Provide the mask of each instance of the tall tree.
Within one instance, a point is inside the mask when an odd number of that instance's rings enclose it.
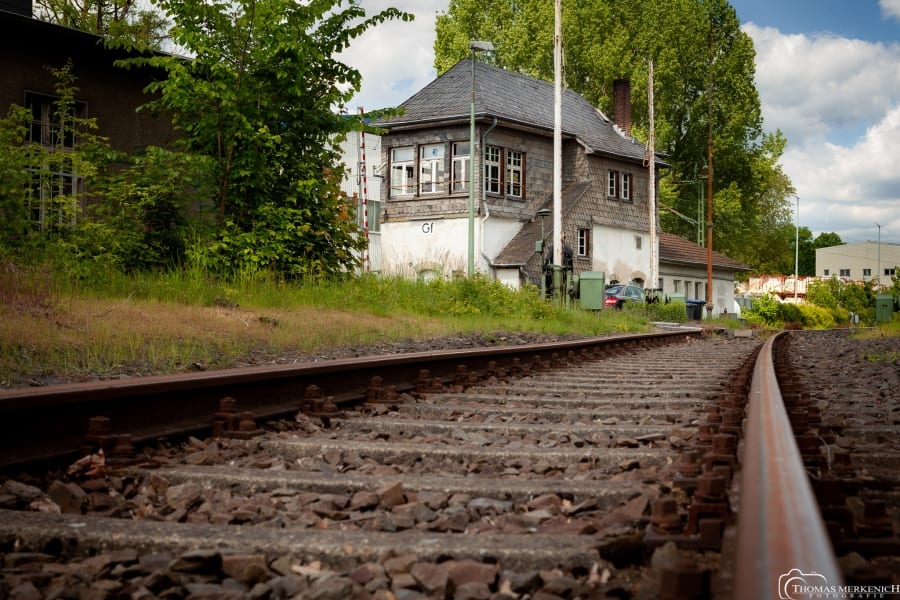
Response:
[[[790,182],[778,164],[785,142],[780,133],[763,134],[759,98],[755,86],[755,54],[751,38],[742,32],[734,8],[725,0],[586,0],[563,4],[564,83],[603,110],[611,111],[613,80],[627,77],[633,84],[633,135],[644,140],[649,129],[647,98],[648,63],[653,60],[655,79],[655,145],[672,167],[666,176],[671,182],[664,200],[671,211],[662,213],[663,228],[694,240],[697,226],[689,221],[704,221],[698,210],[697,180],[705,177],[710,116],[713,130],[714,248],[757,267],[784,262],[790,249]],[[435,65],[440,73],[468,55],[468,39],[490,39],[498,49],[492,59],[498,66],[551,81],[553,0],[450,0],[447,11],[436,18]],[[769,238],[766,243],[751,243],[763,236]]]
[[[122,64],[149,64],[167,70],[167,78],[148,87],[161,97],[148,105],[170,113],[188,151],[211,158],[211,182],[215,189],[216,241],[209,246],[210,260],[224,269],[251,272],[268,269],[289,277],[344,271],[354,265],[361,240],[353,218],[339,191],[340,155],[334,142],[359,123],[341,116],[336,109],[351,99],[362,81],[359,72],[333,58],[367,29],[392,18],[412,19],[412,15],[390,8],[369,17],[356,0],[309,0],[301,3],[294,0],[157,0],[174,25],[171,31],[174,42],[192,55],[191,61],[168,55],[133,59]]]
[[[161,49],[166,41],[168,22],[161,13],[149,7],[143,8],[136,6],[135,0],[34,0],[34,12],[38,18],[46,21],[110,37],[130,45],[149,48]]]

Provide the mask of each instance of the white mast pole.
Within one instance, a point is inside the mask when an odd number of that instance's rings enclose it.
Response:
[[[554,285],[558,278],[559,268],[562,264],[563,247],[561,237],[562,237],[561,176],[562,145],[561,140],[561,124],[562,120],[561,103],[562,40],[561,25],[561,0],[555,0],[554,64],[554,122],[553,195],[553,247]]]
[[[658,289],[658,251],[656,225],[655,169],[655,133],[654,110],[654,80],[653,63],[651,59],[649,66],[648,98],[649,116],[649,132],[647,150],[649,172],[648,177],[648,197],[650,244],[650,289]]]

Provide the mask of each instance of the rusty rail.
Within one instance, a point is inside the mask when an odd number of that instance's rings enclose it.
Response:
[[[740,493],[734,597],[739,600],[756,600],[760,598],[786,599],[813,596],[798,593],[798,586],[843,586],[843,580],[795,439],[775,376],[773,352],[780,334],[769,339],[761,350],[752,379],[748,410]]]
[[[97,431],[97,437],[127,434],[134,443],[207,430],[224,397],[234,397],[239,414],[250,413],[255,420],[294,414],[306,405],[311,385],[337,406],[365,401],[376,377],[400,393],[422,384],[423,376],[436,383],[446,383],[469,374],[485,374],[495,367],[508,372],[529,369],[537,359],[547,363],[594,352],[615,352],[631,346],[676,343],[701,334],[699,330],[590,338],[563,342],[382,356],[301,364],[246,368],[10,390],[0,392],[0,469],[44,459],[52,460],[78,453],[88,431],[89,419],[95,416],[107,417],[111,431]]]

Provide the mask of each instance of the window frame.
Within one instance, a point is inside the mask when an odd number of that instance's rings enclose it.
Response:
[[[471,154],[471,150],[469,140],[465,141],[451,142],[451,167],[449,187],[450,194],[468,192],[469,188],[469,183]],[[457,151],[463,144],[466,148],[466,154]]]
[[[577,231],[577,248],[576,255],[577,257],[586,258],[591,256],[591,228],[579,228]]]
[[[416,174],[417,170],[416,158],[418,153],[417,146],[415,144],[393,147],[390,149],[389,182],[389,198],[410,198],[415,197],[417,188]],[[411,150],[411,158],[405,158],[398,160],[395,153],[402,150]],[[400,179],[400,184],[396,183],[398,178]]]
[[[631,190],[633,181],[631,173],[622,172],[621,177],[620,198],[624,201],[631,201],[632,197]]]
[[[29,169],[31,176],[28,186],[26,210],[32,223],[41,231],[75,227],[79,195],[84,192],[84,181],[76,169],[69,153],[73,152],[78,142],[77,133],[72,127],[75,119],[87,117],[87,102],[73,100],[68,125],[60,119],[59,96],[26,91],[24,103],[31,116],[26,136],[26,142],[40,146],[43,151],[61,154],[54,158],[49,157],[44,166],[36,169]],[[36,131],[38,139],[34,139]]]
[[[417,153],[418,159],[417,171],[418,175],[418,195],[430,195],[443,192],[444,184],[446,180],[446,143],[441,143],[419,144]],[[432,156],[426,156],[430,149]],[[440,154],[432,154],[437,150]]]
[[[498,196],[501,195],[504,189],[504,183],[502,178],[503,168],[503,158],[504,154],[500,146],[485,145],[483,152],[483,167],[484,189],[484,193]]]
[[[608,170],[607,183],[607,196],[611,198],[618,198],[619,192],[619,172],[615,170]]]
[[[506,178],[504,189],[505,193],[508,198],[520,199],[524,198],[525,183],[524,179],[525,163],[525,153],[519,150],[515,150],[507,148],[505,151],[505,167],[504,171]]]

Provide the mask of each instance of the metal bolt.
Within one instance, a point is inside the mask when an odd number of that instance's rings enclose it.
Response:
[[[683,561],[673,567],[667,567],[662,570],[660,576],[660,598],[667,600],[698,600],[710,597],[710,583],[709,570],[701,569],[691,562]]]
[[[677,465],[676,469],[679,474],[684,477],[697,477],[701,472],[701,468],[697,461],[698,455],[697,451],[689,451],[682,454],[681,460]]]
[[[720,475],[708,472],[697,477],[697,490],[694,497],[703,500],[709,500],[716,501],[724,498],[727,487],[726,478]]]
[[[253,412],[243,412],[238,426],[238,430],[243,432],[256,431],[257,427],[253,419]]]
[[[654,503],[650,520],[652,525],[660,532],[673,533],[681,531],[683,527],[681,517],[678,513],[678,507],[674,498],[670,497],[658,498]]]

